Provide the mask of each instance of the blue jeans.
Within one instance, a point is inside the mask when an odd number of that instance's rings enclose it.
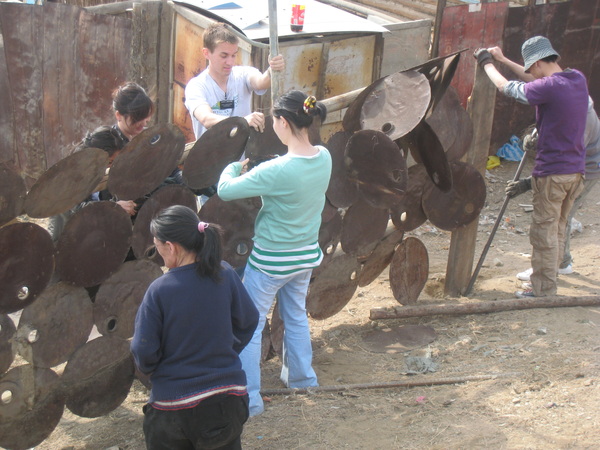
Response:
[[[282,368],[280,378],[288,388],[301,388],[318,386],[316,375],[312,367],[312,350],[308,320],[305,306],[307,293],[310,280],[311,270],[295,273],[283,278],[275,278],[267,275],[246,265],[243,282],[259,312],[259,321],[255,332],[250,342],[240,354],[242,365],[247,377],[247,386],[249,398],[250,416],[260,414],[265,409],[260,392],[260,367],[262,334],[266,321],[266,317],[277,294],[279,310],[284,326]]]

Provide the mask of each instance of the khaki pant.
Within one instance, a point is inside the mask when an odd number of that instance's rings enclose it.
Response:
[[[566,223],[574,201],[583,189],[583,176],[579,174],[569,174],[567,175],[554,175],[532,178],[533,200],[533,215],[530,230],[530,242],[533,248],[532,255],[532,263],[533,273],[530,277],[535,296],[546,296],[555,295],[557,291],[556,279],[559,261],[562,261],[564,251],[565,231]]]

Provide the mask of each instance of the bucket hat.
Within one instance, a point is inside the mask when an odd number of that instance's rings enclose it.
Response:
[[[546,57],[555,55],[560,58],[560,56],[554,49],[548,39],[542,36],[535,36],[524,42],[522,46],[521,51],[524,62],[524,69],[527,74],[531,66],[536,62]]]

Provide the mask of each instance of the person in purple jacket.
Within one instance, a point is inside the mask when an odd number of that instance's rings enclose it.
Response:
[[[556,295],[558,262],[562,260],[567,219],[573,203],[582,190],[585,170],[585,156],[584,135],[588,105],[588,90],[586,78],[581,72],[573,69],[563,70],[558,63],[560,57],[546,37],[536,36],[524,42],[521,50],[524,62],[523,67],[505,57],[500,48],[478,49],[474,55],[480,65],[497,88],[505,95],[536,107],[536,126],[539,134],[534,168],[532,172],[533,207],[532,223],[530,227],[530,242],[533,246],[531,286],[515,294],[520,297],[532,297]],[[494,66],[494,61],[498,61],[511,69],[522,81],[508,81]]]

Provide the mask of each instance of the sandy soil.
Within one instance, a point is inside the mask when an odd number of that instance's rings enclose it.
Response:
[[[398,305],[391,292],[387,269],[376,281],[358,291],[342,312],[324,321],[311,321],[314,351],[314,366],[322,386],[392,382],[426,381],[432,386],[348,390],[300,395],[272,395],[264,414],[249,420],[243,433],[243,444],[246,449],[317,448],[381,449],[386,448],[530,448],[598,448],[600,388],[600,307],[579,307],[521,310],[479,315],[442,316],[370,321],[370,308]],[[444,298],[443,291],[450,234],[426,225],[409,234],[424,241],[430,257],[430,276],[417,304],[459,303],[514,298],[514,292],[521,287],[514,274],[529,267],[530,247],[527,234],[531,215],[519,204],[531,204],[530,192],[511,202],[470,298]],[[148,394],[137,381],[125,403],[107,416],[85,420],[66,411],[56,431],[37,449],[144,449],[141,408]],[[559,277],[559,295],[572,296],[600,295],[599,185],[575,217],[584,227],[572,239],[575,273]],[[518,163],[505,162],[486,176],[488,187],[486,206],[481,214],[476,262],[504,199],[504,184],[514,176]],[[373,335],[415,325],[429,326],[437,336],[428,344],[383,353],[373,351],[369,341]],[[283,388],[278,378],[279,358],[264,364],[264,388]],[[414,356],[435,364],[435,372],[407,376],[407,363]],[[462,382],[467,377],[495,375],[499,377]],[[530,173],[531,160],[523,173]]]

